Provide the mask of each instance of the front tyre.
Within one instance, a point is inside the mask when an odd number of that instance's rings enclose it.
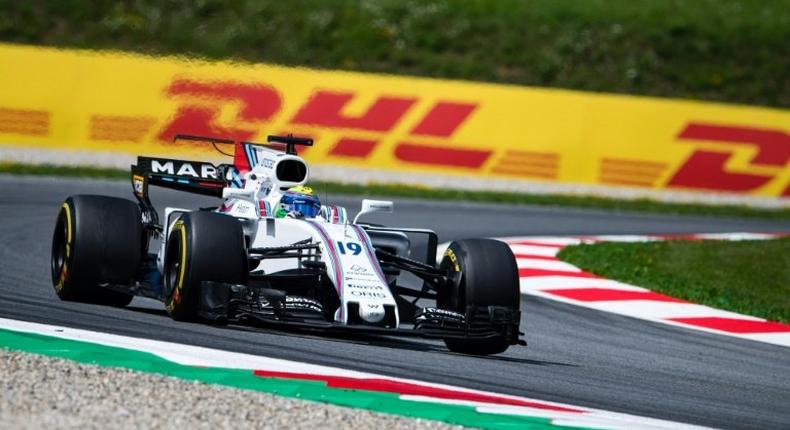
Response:
[[[448,349],[454,352],[476,355],[487,355],[502,353],[512,344],[516,343],[518,336],[518,320],[510,324],[502,324],[490,321],[491,315],[489,308],[506,311],[518,318],[520,310],[520,298],[518,268],[514,257],[508,245],[500,241],[488,239],[466,239],[452,242],[446,251],[439,267],[450,275],[451,282],[450,287],[439,293],[437,300],[438,307],[467,315],[470,324],[488,324],[498,332],[497,336],[480,339],[444,339]]]
[[[53,235],[51,259],[51,274],[54,289],[59,298],[66,301],[76,301],[115,306],[127,306],[134,296],[125,293],[101,287],[102,284],[129,285],[133,283],[142,259],[144,238],[140,210],[137,204],[128,200],[112,197],[92,195],[75,195],[67,198],[59,210]]]
[[[246,282],[247,266],[247,255],[241,222],[230,216],[211,212],[192,212],[183,215],[176,221],[170,231],[166,248],[164,274],[165,282],[165,303],[168,314],[174,319],[180,321],[190,321],[196,319],[199,305],[201,282],[208,281],[237,284]]]

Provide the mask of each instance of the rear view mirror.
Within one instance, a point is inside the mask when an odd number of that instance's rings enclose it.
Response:
[[[360,212],[356,216],[353,221],[354,224],[356,224],[360,216],[364,214],[376,212],[388,213],[392,213],[394,209],[394,203],[391,201],[374,200],[368,199],[363,199]]]

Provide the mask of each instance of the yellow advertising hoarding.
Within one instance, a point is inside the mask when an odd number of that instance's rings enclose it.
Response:
[[[65,50],[0,44],[0,144],[38,148],[113,151],[129,154],[187,157],[213,149],[194,143],[172,142],[174,134],[194,134],[250,141],[265,141],[266,134],[291,133],[313,137],[317,143],[302,154],[312,164],[371,168],[408,174],[437,173],[479,177],[683,190],[718,191],[790,198],[790,111],[763,108],[465,82],[194,60],[179,57],[157,58],[123,53]]]

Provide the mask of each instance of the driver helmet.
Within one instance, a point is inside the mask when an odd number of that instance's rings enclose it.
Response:
[[[304,186],[297,186],[291,188],[284,192],[277,209],[275,213],[275,217],[282,218],[287,216],[299,218],[315,218],[320,211],[321,205],[320,201],[311,188]]]

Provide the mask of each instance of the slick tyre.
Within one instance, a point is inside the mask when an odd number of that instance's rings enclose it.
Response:
[[[53,235],[51,259],[51,274],[54,289],[60,299],[123,307],[129,304],[133,295],[101,287],[102,284],[129,285],[134,282],[144,251],[144,237],[140,210],[137,204],[131,201],[113,197],[90,195],[75,195],[66,199],[58,214]]]
[[[175,222],[170,232],[166,248],[164,273],[166,294],[165,303],[168,314],[174,319],[180,321],[191,321],[196,319],[199,305],[201,282],[210,281],[239,284],[245,283],[247,271],[247,255],[241,223],[231,216],[209,212],[193,212],[185,214]]]
[[[485,313],[488,306],[505,307],[514,311],[519,311],[520,299],[518,271],[515,259],[508,245],[499,241],[487,239],[470,239],[451,242],[440,263],[440,268],[450,274],[450,278],[454,280],[452,287],[440,293],[437,300],[438,307],[466,315],[467,307],[472,306]],[[477,339],[444,339],[448,349],[454,352],[476,355],[489,355],[504,352],[515,339],[500,336],[495,338]]]

